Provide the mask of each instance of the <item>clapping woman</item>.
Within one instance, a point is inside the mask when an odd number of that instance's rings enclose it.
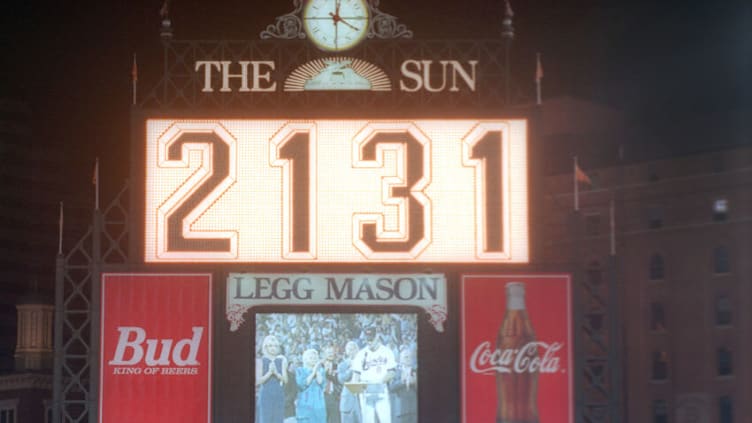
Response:
[[[262,345],[262,358],[256,362],[256,384],[258,391],[258,423],[283,423],[284,418],[285,398],[285,393],[284,386],[287,382],[287,360],[281,353],[281,348],[278,339],[273,335],[269,335],[264,338]]]
[[[303,354],[303,366],[296,369],[296,382],[298,386],[298,394],[296,406],[296,415],[298,423],[326,423],[326,408],[324,396],[325,378],[325,372],[317,351],[314,349],[308,349]]]

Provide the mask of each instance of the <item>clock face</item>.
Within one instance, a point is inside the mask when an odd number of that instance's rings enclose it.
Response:
[[[342,51],[353,47],[363,39],[368,32],[369,16],[366,0],[310,0],[303,12],[304,27],[308,37],[320,48],[327,51]]]

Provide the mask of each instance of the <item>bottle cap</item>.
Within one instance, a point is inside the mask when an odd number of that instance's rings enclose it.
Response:
[[[506,284],[507,308],[510,310],[522,310],[526,309],[525,304],[525,287],[524,283],[520,282],[510,282]]]

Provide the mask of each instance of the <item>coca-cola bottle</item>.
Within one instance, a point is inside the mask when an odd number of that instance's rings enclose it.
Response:
[[[537,361],[538,353],[534,332],[525,306],[525,285],[520,282],[508,282],[506,286],[506,312],[497,337],[497,351],[514,358],[507,371],[498,371],[496,375],[497,397],[497,412],[496,423],[539,423],[537,402],[538,380],[538,368],[531,368],[530,363]]]

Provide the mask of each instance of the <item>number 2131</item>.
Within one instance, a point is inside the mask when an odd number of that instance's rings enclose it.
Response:
[[[409,121],[323,120],[297,121],[271,120],[228,120],[224,121],[148,120],[147,125],[145,261],[274,262],[524,262],[528,260],[527,209],[526,122],[522,120],[413,120]]]

